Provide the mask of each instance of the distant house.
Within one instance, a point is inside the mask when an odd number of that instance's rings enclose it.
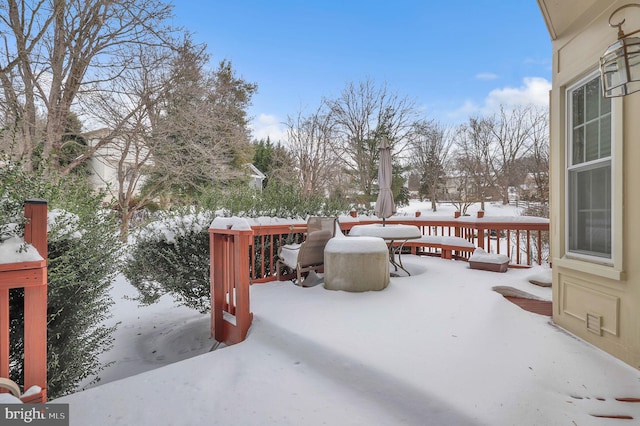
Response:
[[[550,96],[550,166],[551,244],[553,272],[553,319],[556,324],[636,368],[640,368],[640,228],[640,191],[637,186],[640,179],[640,168],[635,163],[640,157],[640,92],[617,97],[605,97],[599,60],[618,39],[617,30],[609,24],[625,23],[622,28],[626,34],[640,29],[640,7],[627,7],[627,1],[603,0],[537,0],[552,40],[552,90]],[[622,83],[627,69],[621,68],[625,73],[610,79],[615,84]],[[611,61],[607,70],[615,70],[622,60]],[[636,59],[629,62],[636,69]],[[626,52],[621,46],[616,52]],[[633,79],[637,70],[630,73]]]
[[[88,167],[91,174],[89,180],[95,190],[103,190],[110,194],[109,198],[117,198],[117,191],[125,188],[118,188],[118,171],[120,166],[124,174],[126,183],[133,170],[140,168],[136,163],[135,149],[127,148],[123,140],[113,139],[109,143],[97,150],[88,161]],[[110,133],[109,129],[100,129],[83,134],[89,146],[96,146],[97,143],[105,138],[109,137]],[[145,182],[144,176],[136,181],[134,185],[134,194],[139,193],[140,188]],[[145,155],[149,152],[143,147],[139,147],[141,155]]]
[[[478,186],[474,180],[455,170],[450,170],[439,186],[437,192],[438,200],[443,201],[454,201],[463,199],[467,199],[471,201],[480,200],[502,200],[502,195],[500,188],[494,185]],[[540,189],[533,173],[525,175],[521,184],[517,186],[509,187],[509,200],[513,201],[538,197]],[[420,177],[416,172],[409,176],[409,190],[417,194],[420,189]]]
[[[263,187],[263,183],[266,178],[266,175],[260,171],[257,167],[250,163],[246,163],[247,168],[248,166],[250,179],[249,184],[251,188],[262,191]]]
[[[522,184],[518,186],[517,190],[517,195],[518,199],[527,199],[525,200],[534,199],[540,196],[540,189],[538,185],[538,181],[536,179],[536,175],[532,173],[527,173]],[[548,173],[538,177],[544,180],[548,179]]]
[[[140,167],[135,163],[148,154],[148,150],[143,146],[132,144],[126,145],[124,141],[114,138],[106,145],[98,149],[88,161],[88,167],[91,174],[89,179],[92,186],[95,190],[103,190],[110,194],[108,198],[117,198],[118,184],[118,171],[120,166],[127,183],[132,172]],[[262,190],[266,175],[250,163],[246,164],[249,177],[249,186],[258,190]],[[100,141],[110,136],[110,131],[106,129],[100,129],[82,134],[90,146],[95,146]],[[140,189],[145,182],[144,175],[134,183],[134,194],[138,194]]]

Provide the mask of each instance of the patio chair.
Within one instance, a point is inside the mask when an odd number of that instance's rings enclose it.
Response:
[[[0,377],[0,400],[6,404],[20,403],[29,404],[42,404],[46,402],[46,392],[37,385],[33,385],[28,389],[21,393],[20,387],[17,383],[10,379],[5,377]]]
[[[13,381],[7,378],[1,377],[0,378],[0,388],[7,390],[12,395],[17,398],[20,398],[21,394],[19,385],[18,385]]]
[[[324,264],[324,249],[327,243],[335,234],[338,226],[336,217],[309,217],[307,221],[307,232],[305,240],[299,244],[289,244],[281,246],[278,251],[278,258],[276,262],[276,267],[277,279],[280,280],[280,270],[285,267],[288,269],[296,272],[296,284],[304,287],[304,280],[310,271],[316,272],[322,268]]]

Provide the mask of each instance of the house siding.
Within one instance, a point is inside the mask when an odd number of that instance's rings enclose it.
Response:
[[[555,323],[636,368],[640,368],[640,260],[640,222],[638,212],[640,208],[640,168],[637,164],[640,156],[640,93],[611,100],[615,112],[612,163],[614,167],[613,266],[567,257],[566,236],[566,160],[567,144],[566,129],[567,123],[565,102],[566,88],[598,69],[600,56],[616,39],[616,30],[608,25],[609,14],[626,2],[602,0],[584,5],[576,4],[575,16],[580,17],[556,34],[552,44],[553,54],[552,91],[550,97],[551,124],[550,143],[550,170],[551,238],[553,258],[553,319]],[[624,29],[629,31],[640,28],[636,20],[627,19]],[[640,19],[640,9],[629,11]],[[553,10],[544,18],[554,21]]]

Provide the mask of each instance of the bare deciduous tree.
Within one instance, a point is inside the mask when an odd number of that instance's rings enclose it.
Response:
[[[484,118],[472,117],[467,124],[460,126],[456,135],[456,148],[455,163],[461,188],[464,192],[465,202],[474,202],[480,199],[481,203],[481,209],[485,209],[485,190],[494,187],[494,177],[492,170],[491,163],[495,161],[494,155],[492,130],[495,124],[492,118]]]
[[[126,237],[129,224],[136,211],[141,209],[157,196],[163,185],[159,182],[152,182],[142,187],[153,163],[150,147],[154,134],[154,122],[163,95],[172,84],[168,67],[175,53],[174,49],[159,46],[151,47],[136,46],[130,53],[139,65],[123,71],[122,78],[103,82],[93,91],[92,96],[82,97],[79,101],[83,109],[92,112],[91,121],[101,129],[89,133],[93,142],[86,151],[75,159],[75,163],[82,163],[101,150],[108,149],[109,156],[101,160],[109,162],[108,167],[116,171],[116,185],[107,188],[120,213],[122,238]]]
[[[548,111],[529,105],[522,105],[511,109],[501,108],[499,113],[489,117],[472,117],[467,124],[461,126],[456,143],[456,168],[467,191],[471,192],[482,201],[484,210],[485,191],[493,192],[495,187],[504,205],[509,202],[509,187],[518,187],[523,184],[528,173],[533,173],[540,191],[544,192],[548,184]]]
[[[335,133],[335,150],[343,160],[346,168],[355,178],[358,189],[369,201],[372,197],[373,184],[377,176],[377,165],[379,141],[384,135],[388,138],[394,155],[399,155],[408,145],[413,124],[417,119],[416,109],[413,101],[388,91],[386,84],[378,87],[372,80],[366,80],[357,84],[349,83],[336,100],[327,100],[331,113],[332,128]]]
[[[549,197],[549,131],[548,110],[536,110],[537,119],[533,124],[531,131],[532,148],[531,153],[532,163],[529,171],[533,176],[536,184],[537,192],[537,199],[540,201],[548,201]]]
[[[287,128],[289,154],[293,157],[298,179],[304,194],[310,195],[314,194],[329,195],[334,188],[340,171],[340,161],[331,148],[332,133],[330,117],[322,105],[314,112],[304,117],[301,111],[295,118],[288,117]]]
[[[132,46],[155,46],[169,43],[173,30],[168,24],[171,13],[171,6],[158,0],[120,0],[116,1],[96,0],[38,0],[26,1],[8,0],[1,5],[0,24],[1,53],[0,58],[0,83],[2,87],[3,123],[15,129],[13,153],[29,166],[37,143],[42,143],[42,155],[51,167],[59,167],[58,158],[64,135],[64,125],[71,110],[78,107],[77,100],[101,83],[122,78],[125,71],[137,66],[130,53]],[[85,111],[76,111],[81,118]],[[39,127],[39,120],[45,123]]]
[[[495,179],[496,185],[500,188],[503,204],[509,204],[509,187],[516,186],[523,181],[527,171],[519,166],[519,160],[528,154],[532,146],[532,130],[540,119],[536,109],[529,105],[524,106],[518,106],[510,110],[501,107],[499,115],[494,121],[492,129],[495,151],[495,160],[490,163]]]
[[[430,197],[432,211],[437,211],[438,191],[445,182],[446,173],[451,147],[454,141],[451,130],[445,128],[441,125],[433,121],[422,121],[417,123],[414,132],[414,138],[411,144],[411,166],[419,173],[420,179],[420,194]]]

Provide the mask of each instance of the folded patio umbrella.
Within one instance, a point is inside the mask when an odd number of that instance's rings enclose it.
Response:
[[[396,211],[392,190],[391,191],[392,175],[391,150],[388,140],[385,136],[382,140],[380,147],[378,179],[379,185],[379,192],[375,207],[375,212],[377,216],[383,219],[383,225],[385,225],[386,218],[392,216]]]

